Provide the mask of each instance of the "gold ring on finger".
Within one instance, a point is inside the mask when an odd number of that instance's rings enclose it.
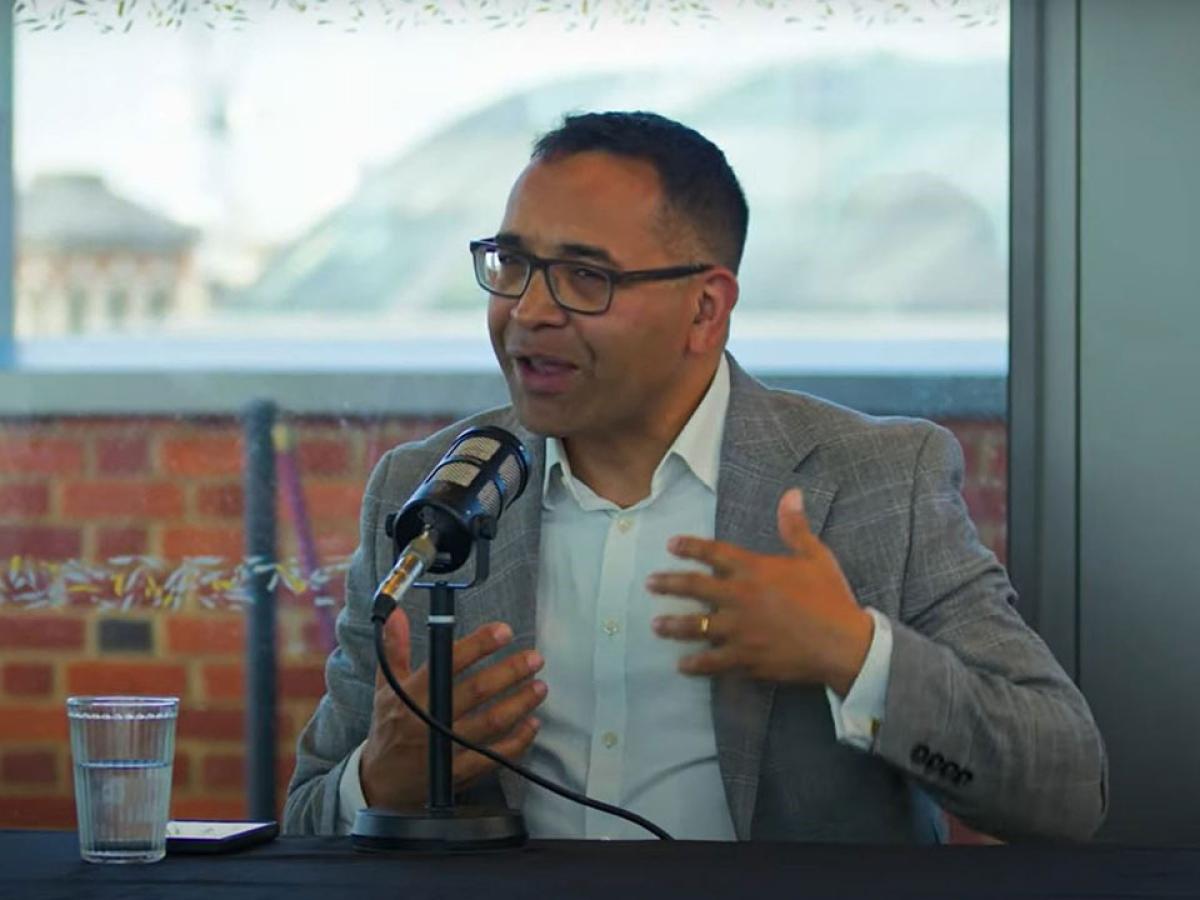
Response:
[[[701,637],[708,637],[711,621],[710,615],[705,614],[700,617],[699,624],[699,628]]]

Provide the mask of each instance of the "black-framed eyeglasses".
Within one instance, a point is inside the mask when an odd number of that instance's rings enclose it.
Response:
[[[566,310],[586,315],[598,315],[608,311],[615,287],[632,283],[678,279],[694,275],[714,268],[713,264],[695,264],[653,269],[620,271],[576,260],[543,258],[527,252],[503,246],[490,239],[470,241],[477,283],[487,292],[504,298],[517,299],[524,295],[536,271],[543,271],[552,297],[557,304]]]

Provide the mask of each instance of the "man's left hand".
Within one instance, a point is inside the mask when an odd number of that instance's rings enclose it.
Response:
[[[792,488],[781,497],[777,511],[779,534],[790,552],[781,556],[758,554],[727,543],[693,537],[673,537],[667,547],[674,556],[707,564],[712,574],[700,572],[655,573],[648,578],[647,587],[652,593],[692,598],[710,604],[708,615],[658,616],[654,621],[655,632],[663,637],[692,641],[708,638],[713,648],[681,659],[678,669],[687,674],[708,675],[737,670],[759,679],[782,682],[826,684],[843,698],[857,677],[868,652],[874,629],[874,619],[857,603],[833,553],[811,532],[805,515],[801,490]]]

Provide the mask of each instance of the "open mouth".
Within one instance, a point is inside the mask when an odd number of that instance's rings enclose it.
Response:
[[[578,371],[578,367],[564,360],[542,355],[514,355],[514,359],[520,381],[525,388],[540,393],[556,393],[566,389],[572,376]]]

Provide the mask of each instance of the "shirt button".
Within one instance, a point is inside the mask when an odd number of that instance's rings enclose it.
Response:
[[[603,623],[603,630],[605,634],[611,637],[619,633],[621,629],[620,623],[616,620],[610,618]]]
[[[631,528],[633,523],[630,519],[622,517],[618,519],[616,523],[618,530],[622,533],[627,533]]]
[[[619,737],[615,732],[610,731],[603,733],[602,742],[605,748],[612,749],[618,744]]]

